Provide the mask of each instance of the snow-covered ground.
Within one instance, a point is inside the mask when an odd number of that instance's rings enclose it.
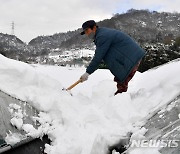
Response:
[[[71,91],[73,95],[72,97],[68,92],[62,90],[63,86],[66,88],[76,81],[85,72],[85,68],[69,68],[54,66],[31,65],[6,58],[0,54],[0,89],[5,92],[13,96],[28,102],[39,110],[41,111],[39,117],[33,118],[40,122],[41,126],[37,129],[33,128],[32,125],[22,124],[18,125],[18,128],[24,130],[34,137],[41,136],[46,133],[52,141],[51,145],[46,145],[45,151],[49,154],[103,154],[107,147],[115,143],[128,132],[131,131],[138,137],[142,136],[144,131],[138,129],[138,126],[141,125],[141,120],[151,112],[169,101],[180,93],[180,68],[180,61],[175,61],[144,73],[137,72],[131,83],[130,81],[128,92],[113,96],[113,95],[116,90],[116,85],[113,81],[113,77],[108,70],[98,70],[90,76],[88,81],[79,84]],[[136,149],[131,152],[131,154],[142,154],[147,153],[160,154],[156,149]],[[22,116],[17,116],[17,120],[15,118],[12,120],[14,125],[16,125],[16,121]],[[7,141],[10,140],[8,136]]]
[[[86,49],[80,49],[76,50],[72,50],[64,51],[60,54],[59,52],[51,52],[48,57],[48,58],[53,60],[55,62],[62,62],[71,61],[71,60],[80,58],[85,57],[90,57],[92,58],[94,54],[94,50]]]

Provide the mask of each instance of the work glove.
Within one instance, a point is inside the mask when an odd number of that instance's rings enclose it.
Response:
[[[85,81],[88,80],[89,74],[87,72],[85,73],[80,77],[82,83],[83,82]]]

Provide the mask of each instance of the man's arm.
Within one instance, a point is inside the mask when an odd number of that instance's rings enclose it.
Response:
[[[86,71],[88,74],[92,74],[98,67],[101,62],[108,51],[111,45],[111,39],[108,38],[110,37],[99,36],[101,37],[97,38],[97,42],[96,47],[95,54],[92,60],[86,70]]]

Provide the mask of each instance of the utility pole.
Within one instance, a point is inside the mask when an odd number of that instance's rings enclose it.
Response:
[[[14,31],[15,27],[14,21],[12,21],[11,26],[11,35],[14,35]]]

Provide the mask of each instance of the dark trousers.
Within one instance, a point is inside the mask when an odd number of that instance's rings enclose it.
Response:
[[[116,77],[114,77],[114,81],[117,82],[117,90],[114,95],[117,95],[119,93],[126,92],[128,88],[128,82],[132,79],[138,68],[140,64],[140,61],[132,70],[124,82],[120,82]]]

